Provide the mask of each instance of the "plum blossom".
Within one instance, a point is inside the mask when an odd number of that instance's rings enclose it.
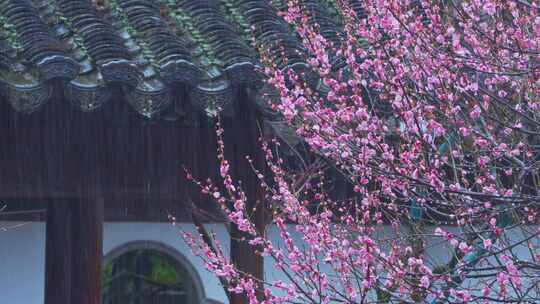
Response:
[[[217,125],[219,171],[215,182],[194,182],[223,212],[226,222],[245,233],[245,242],[259,255],[273,262],[272,270],[289,279],[281,281],[251,275],[236,268],[222,248],[197,239],[196,235],[185,235],[193,251],[204,260],[206,267],[221,278],[231,292],[243,294],[250,303],[359,303],[393,301],[428,303],[434,299],[451,303],[484,303],[493,299],[507,303],[539,302],[540,294],[532,286],[539,283],[539,244],[533,242],[540,234],[526,225],[539,224],[537,180],[540,107],[540,77],[536,64],[540,41],[540,11],[535,3],[528,1],[465,0],[461,1],[403,1],[399,0],[323,1],[257,1],[267,9],[241,8],[238,15],[266,12],[258,17],[241,18],[231,13],[231,22],[246,22],[253,33],[266,83],[276,94],[264,100],[275,116],[285,123],[301,143],[295,146],[284,139],[262,138],[257,152],[263,161],[248,163],[255,174],[256,191],[247,191],[247,185],[254,181],[239,180],[231,175],[231,167],[242,165],[225,157],[224,129]],[[279,53],[271,53],[265,40],[256,37],[263,28],[254,21],[277,11],[276,19],[263,27],[279,26],[286,33],[270,35],[280,47]],[[299,73],[284,68],[288,59],[304,62],[307,69],[319,78],[315,86]],[[447,252],[451,259],[437,269],[429,260],[433,247]],[[268,226],[276,232],[278,241],[269,237],[256,219],[259,209],[269,213]],[[529,254],[524,256],[513,254],[518,243],[528,248]],[[479,274],[474,287],[465,283],[468,277]],[[523,234],[508,233],[510,229],[522,229]],[[530,290],[522,299],[517,295],[524,290]],[[434,226],[434,236],[427,233]]]

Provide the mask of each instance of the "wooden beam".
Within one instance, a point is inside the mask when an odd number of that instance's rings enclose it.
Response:
[[[262,256],[255,254],[252,246],[248,244],[247,240],[249,240],[250,236],[238,230],[236,226],[232,224],[231,231],[231,255],[233,263],[242,271],[248,273],[255,278],[260,280],[264,279],[264,260]],[[250,301],[242,294],[231,293],[230,304],[246,304]],[[261,292],[258,292],[260,297]]]
[[[264,194],[257,177],[246,157],[250,158],[254,167],[264,173],[265,165],[265,159],[258,140],[261,135],[260,130],[260,121],[252,102],[246,97],[245,91],[240,94],[238,109],[242,109],[232,121],[225,122],[225,148],[228,159],[232,161],[232,173],[235,179],[240,182],[248,200],[246,206],[255,222],[256,227],[259,233],[264,233],[266,218],[266,212],[264,202]],[[242,271],[259,280],[264,280],[264,260],[262,256],[256,253],[254,248],[248,242],[252,237],[239,230],[236,225],[231,225],[231,243],[230,252],[233,263]],[[250,301],[243,295],[238,295],[233,293],[230,300],[230,304],[244,304]],[[258,286],[258,297],[262,299],[262,286]]]
[[[68,200],[53,200],[49,202],[47,210],[46,243],[45,304],[101,304],[101,273],[103,229],[103,199],[70,199]]]
[[[72,245],[72,282],[71,303],[86,304],[101,304],[101,276],[103,229],[104,210],[103,199],[99,198],[94,200],[79,200],[73,204],[72,231],[73,238]]]
[[[46,251],[45,255],[46,259],[45,266],[45,304],[71,304],[71,279],[72,235],[71,230],[72,210],[70,202],[66,201],[57,201],[49,203],[47,213],[48,213],[46,225]]]

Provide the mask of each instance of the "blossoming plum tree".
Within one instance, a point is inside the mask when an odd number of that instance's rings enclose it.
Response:
[[[272,107],[306,144],[318,160],[294,170],[276,153],[282,143],[278,140],[261,140],[261,150],[266,159],[266,169],[253,167],[265,192],[265,208],[271,212],[269,224],[277,229],[279,237],[273,239],[259,229],[246,205],[248,198],[239,182],[231,177],[222,137],[223,129],[218,125],[221,184],[197,182],[199,186],[221,206],[230,222],[247,235],[246,239],[255,253],[273,261],[274,271],[281,273],[282,280],[258,278],[235,267],[215,236],[207,231],[199,235],[184,233],[184,238],[233,294],[243,294],[252,303],[540,303],[540,231],[539,227],[540,180],[540,2],[532,0],[327,0],[323,2],[340,16],[342,30],[338,42],[328,39],[315,20],[310,0],[273,1],[296,33],[309,55],[304,72],[278,68],[275,58],[260,50],[267,82],[279,97],[268,100]],[[335,199],[325,187],[324,168],[321,163],[329,164],[339,171],[353,190],[347,199]],[[434,241],[448,249],[448,260],[437,266],[429,256],[426,243]],[[316,88],[308,80],[315,73],[320,79]]]

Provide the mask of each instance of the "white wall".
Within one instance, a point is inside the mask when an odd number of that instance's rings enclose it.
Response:
[[[45,223],[26,223],[0,222],[0,229],[4,227],[13,227],[5,231],[0,231],[0,304],[38,304],[43,303],[44,295],[45,231]],[[227,303],[225,294],[220,285],[219,280],[206,270],[198,259],[191,254],[180,236],[179,231],[167,223],[105,223],[104,228],[104,240],[103,249],[105,254],[125,243],[136,241],[153,241],[166,244],[174,248],[185,256],[196,268],[203,283],[207,299]],[[182,224],[182,229],[192,229],[192,225]],[[214,230],[224,233],[223,228],[213,226]]]
[[[23,225],[4,231],[0,231],[0,303],[26,304],[43,303],[44,268],[45,236],[45,223],[32,223]],[[11,227],[17,225],[17,223],[12,223],[0,222],[0,228]]]
[[[0,232],[0,304],[6,303],[13,304],[43,304],[44,290],[45,223],[29,223],[25,224],[0,221],[0,229],[4,227],[11,228]],[[105,223],[104,228],[104,240],[103,249],[105,255],[125,244],[136,241],[152,241],[168,245],[184,255],[186,259],[190,261],[197,271],[203,285],[208,303],[228,303],[224,292],[218,280],[212,274],[205,270],[199,259],[192,255],[179,234],[179,228],[193,231],[193,225],[183,224],[176,228],[167,223]],[[435,265],[445,263],[449,257],[449,247],[441,244],[439,238],[427,238],[427,254],[431,264]],[[271,270],[275,269],[271,260],[265,260],[266,278],[271,281],[278,279],[287,280],[281,273]],[[229,246],[228,237],[223,225],[206,225],[220,237],[227,253]],[[269,229],[269,234],[273,240],[278,240],[278,233],[276,227]],[[510,239],[517,239],[524,238],[517,231],[508,232]],[[393,233],[389,230],[383,229],[380,236],[391,237]],[[515,249],[522,254],[529,253],[526,247]],[[296,239],[300,239],[301,235],[293,234]],[[540,245],[540,240],[536,240],[537,245]]]

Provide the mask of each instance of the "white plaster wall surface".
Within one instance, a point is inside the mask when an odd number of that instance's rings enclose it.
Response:
[[[4,231],[0,231],[0,304],[38,304],[43,303],[44,291],[45,233],[45,223],[29,223],[25,224],[0,221],[0,227],[12,227]],[[104,223],[104,239],[103,250],[105,255],[129,243],[144,241],[149,241],[166,245],[182,255],[194,266],[203,286],[207,304],[222,303],[228,303],[226,296],[217,278],[205,269],[199,258],[195,257],[184,242],[179,234],[179,228],[194,232],[194,226],[190,224],[179,224],[176,228],[167,223]],[[449,248],[441,244],[439,238],[428,238],[428,260],[431,265],[439,265],[446,262],[449,257]],[[277,280],[288,281],[281,272],[277,271],[274,264],[270,259],[265,259],[266,279],[272,281]],[[223,244],[225,253],[229,250],[229,243],[225,226],[221,224],[207,225],[207,229],[216,233]],[[276,246],[280,246],[279,233],[274,227],[269,229],[268,233]],[[389,229],[381,229],[380,237],[391,238],[395,234]],[[511,231],[508,236],[516,240],[524,237],[516,231]],[[296,241],[301,242],[301,235],[291,231]],[[528,254],[527,248],[518,248],[519,254]],[[474,285],[474,282],[465,282],[466,285]]]
[[[0,304],[39,304],[44,302],[45,227],[45,223],[40,222],[28,223],[0,222],[0,228],[11,227],[6,231],[0,231]],[[169,223],[104,223],[104,238],[103,249],[104,255],[125,244],[136,241],[152,241],[168,245],[186,257],[196,269],[202,282],[208,303],[227,303],[225,294],[217,278],[205,270],[199,259],[193,256],[179,234],[179,230],[174,228]],[[224,228],[219,225],[211,225],[213,230],[226,236]],[[193,225],[182,224],[179,228],[193,231]]]
[[[29,223],[25,224],[9,222],[0,222],[0,228],[10,228],[5,231],[0,231],[0,303],[23,304],[43,303],[44,291],[44,281],[45,223]]]
[[[434,234],[435,226],[427,227],[424,232],[426,248],[425,256],[426,264],[432,268],[444,265],[450,260],[453,249],[447,242]],[[511,243],[528,238],[536,233],[540,227],[536,226],[523,226],[508,230],[504,233],[504,238],[511,241]],[[378,243],[383,251],[388,251],[390,248],[390,241],[397,237],[396,232],[389,226],[382,226],[373,236],[374,238],[382,241]],[[286,282],[291,282],[281,271],[276,271],[276,267],[274,262],[269,258],[265,260],[265,271],[266,280],[270,282],[280,280]],[[279,231],[276,226],[268,228],[267,232],[274,243],[273,245],[284,250],[285,256],[287,256],[288,252],[284,243],[279,237]],[[524,244],[514,246],[512,252],[519,258],[525,260],[531,260],[531,250]],[[467,279],[461,285],[461,287],[474,289],[479,292],[484,285],[481,280],[471,279]],[[296,245],[301,248],[303,243],[302,236],[293,226],[289,226],[289,233],[294,240]],[[522,276],[522,282],[525,291],[537,281],[537,277],[530,277]],[[341,275],[333,271],[323,261],[318,266],[322,271],[333,277]],[[446,231],[451,232],[457,235],[462,235],[463,231],[457,227],[441,227]],[[536,238],[529,240],[535,249],[540,247],[540,238]],[[369,299],[375,299],[375,292],[373,289],[373,293],[368,293]],[[408,234],[405,228],[398,234],[403,235]],[[379,273],[380,277],[384,277],[384,273]],[[508,295],[513,295],[511,288]],[[490,258],[490,262],[494,262],[494,258]],[[330,303],[335,304],[340,303],[336,301]],[[388,240],[386,243],[381,240]],[[530,271],[528,275],[532,275]]]

